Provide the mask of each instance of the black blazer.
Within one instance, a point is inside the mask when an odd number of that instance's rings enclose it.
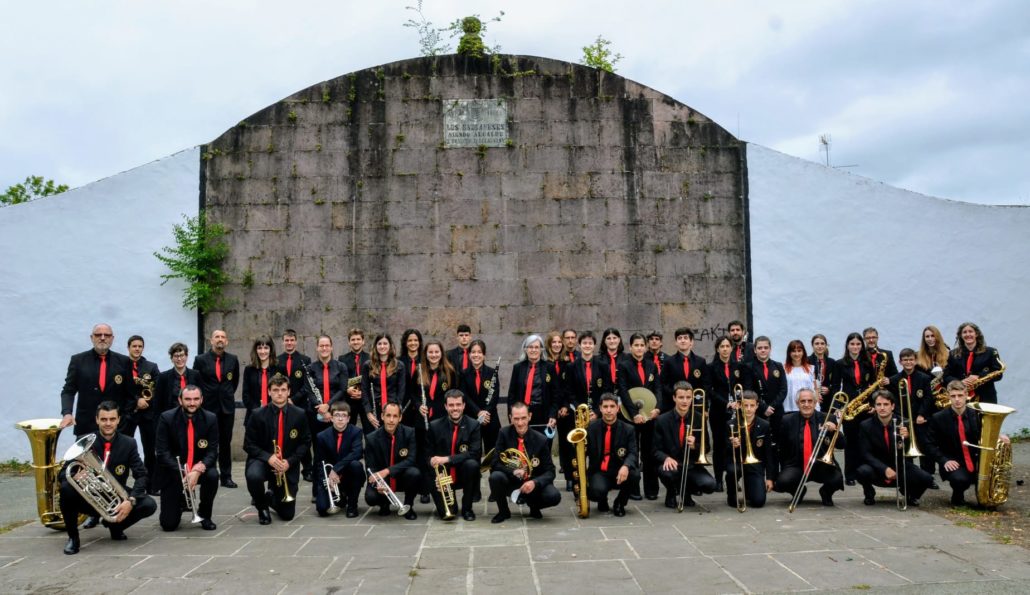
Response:
[[[660,401],[660,407],[663,412],[674,409],[673,388],[676,382],[686,381],[695,389],[703,389],[707,396],[711,397],[713,389],[711,371],[707,363],[703,358],[692,352],[685,358],[681,352],[666,358],[660,374],[662,387],[662,393]],[[685,359],[689,361],[689,378],[684,375],[686,370],[684,364]],[[721,407],[724,412],[726,403],[722,400]]]
[[[497,406],[500,394],[499,387],[496,383],[500,381],[496,375],[497,371],[484,363],[479,370],[479,390],[476,389],[476,370],[472,365],[460,375],[460,388],[465,396],[466,409],[465,413],[471,417],[476,418],[481,411],[486,410],[490,415],[492,420],[497,418]]]
[[[884,427],[878,418],[874,416],[861,422],[859,426],[859,436],[862,461],[873,468],[879,477],[884,477],[887,467],[895,469],[895,450],[889,450],[884,438]],[[889,439],[896,448],[900,439],[895,435],[894,420],[900,420],[899,416],[893,415],[891,424],[886,427]],[[903,457],[905,453],[901,452],[898,456]]]
[[[638,468],[639,458],[635,429],[632,424],[616,418],[612,428],[610,443],[608,473],[614,475],[622,465],[626,465],[630,470]],[[603,419],[598,418],[589,424],[587,428],[587,438],[586,453],[588,461],[587,472],[589,476],[601,471],[601,463],[604,457],[604,444],[608,426],[604,423]]]
[[[107,461],[106,468],[132,497],[139,499],[147,495],[148,477],[148,471],[139,455],[137,443],[134,438],[125,435],[117,431],[111,441],[110,455]],[[105,458],[104,454],[106,441],[99,433],[95,431],[96,438],[91,448],[99,461],[103,462]],[[66,461],[59,474],[60,479],[65,479],[68,462]],[[133,487],[129,490],[127,483],[130,472],[134,480]]]
[[[531,423],[542,424],[547,422],[551,418],[556,418],[558,409],[565,404],[561,384],[562,380],[554,371],[554,363],[541,359],[535,365],[533,384],[531,395],[530,410],[532,417]],[[509,383],[507,394],[509,403],[516,401],[524,401],[530,365],[529,359],[524,359],[514,364]]]
[[[305,372],[314,383],[320,394],[321,399],[317,398],[310,387],[310,382],[303,390],[305,391],[308,411],[313,412],[316,407],[325,403],[332,403],[345,400],[347,396],[346,392],[348,375],[345,364],[337,360],[330,359],[325,366],[317,357],[306,368]],[[323,370],[327,366],[329,374],[329,395],[325,393]]]
[[[96,418],[97,407],[102,401],[111,400],[118,404],[121,416],[126,416],[129,396],[129,385],[132,381],[130,359],[126,356],[109,350],[106,356],[105,388],[102,393],[99,386],[100,357],[94,349],[73,355],[70,359],[63,388],[61,393],[62,415],[72,414],[74,409],[75,424],[73,430],[76,436],[80,436],[97,431]],[[77,394],[79,403],[74,403]]]
[[[348,353],[338,356],[338,361],[344,365],[345,380],[348,381],[352,378],[359,377],[364,366],[370,359],[369,354],[363,351],[356,353],[349,351]]]
[[[778,467],[773,446],[773,437],[771,426],[767,420],[762,419],[756,415],[752,426],[748,431],[752,452],[760,461],[759,465],[764,471],[766,478],[771,479],[775,478]],[[733,461],[733,448],[728,437],[735,431],[736,423],[736,416],[732,414],[727,422],[726,461]],[[746,455],[746,445],[744,439],[745,432],[741,430],[741,441]]]
[[[1001,363],[997,350],[991,347],[986,347],[982,352],[974,353],[972,365],[969,373],[966,372],[969,351],[963,345],[950,352],[947,365],[944,374],[945,385],[952,380],[962,380],[972,373],[981,376],[1001,369]],[[1003,379],[1001,374],[997,378],[982,385],[976,389],[975,393],[981,402],[997,403],[997,393],[995,384]]]
[[[896,375],[898,371],[895,358],[890,350],[878,348],[875,350],[867,350],[867,355],[869,358],[870,368],[874,371],[874,375],[881,361],[880,357],[886,358],[887,362],[885,367],[884,376],[889,377]]]
[[[803,421],[806,421],[799,412],[793,412],[784,416],[780,428],[777,444],[778,449],[777,458],[782,468],[791,467],[799,467],[803,469],[807,463],[804,459]],[[808,421],[807,425],[814,449],[821,425],[825,422],[824,412],[816,411]],[[825,439],[816,456],[821,457],[826,454],[833,433],[827,431]],[[845,436],[842,431],[835,445],[836,449],[843,449],[845,445]],[[820,464],[817,460],[816,464]]]
[[[372,377],[371,366],[379,364],[370,360],[363,368],[361,385],[362,389],[362,401],[365,412],[375,412],[377,419],[381,417],[383,405],[383,397],[381,389],[381,380],[378,374]],[[388,374],[386,378],[387,390],[386,398],[388,402],[393,402],[401,405],[402,409],[406,404],[406,374],[402,364],[399,360],[393,374]],[[375,393],[375,399],[373,403],[372,394],[373,389]]]
[[[294,404],[303,408],[306,407],[308,396],[307,398],[306,391],[308,384],[306,377],[306,366],[311,363],[311,358],[299,352],[295,351],[293,354],[281,353],[277,356],[277,362],[279,370],[289,378],[291,400]],[[287,371],[287,363],[290,359],[289,369]]]
[[[158,420],[155,447],[157,466],[155,470],[155,486],[159,491],[167,486],[178,485],[180,479],[179,468],[187,464],[188,444],[188,418],[181,406],[161,413]],[[215,469],[218,453],[218,427],[216,414],[201,408],[193,415],[194,435],[194,464],[202,462],[207,469]]]
[[[786,397],[787,389],[786,371],[780,362],[769,359],[764,363],[755,358],[750,360],[748,364],[754,388],[760,399],[758,413],[759,417],[765,417],[764,412],[767,406],[775,407],[774,418],[782,416],[784,412],[784,401]],[[768,369],[768,378],[765,377],[766,365]]]
[[[429,430],[427,459],[433,456],[445,456],[450,457],[450,465],[459,466],[467,460],[472,459],[478,462],[482,455],[482,442],[479,422],[464,414],[457,424],[458,431],[453,454],[451,453],[453,432],[455,426],[448,417],[432,421]]]
[[[949,407],[934,414],[928,423],[930,431],[927,436],[927,454],[942,466],[951,459],[964,464],[962,445],[958,432],[957,417],[953,409]],[[963,410],[962,421],[965,429],[966,441],[972,444],[979,444],[981,433],[981,425],[980,414],[968,407]],[[974,469],[978,468],[979,451],[975,449],[968,449],[974,465]]]
[[[235,410],[235,393],[240,382],[240,372],[238,359],[235,355],[225,351],[222,356],[221,369],[222,374],[220,382],[216,375],[216,357],[213,351],[209,351],[199,355],[195,358],[193,368],[199,373],[201,390],[204,397],[203,405],[205,409],[224,414],[233,414]]]
[[[710,397],[710,407],[713,412],[721,408],[725,415],[728,415],[727,407],[730,393],[735,385],[740,384],[743,390],[753,390],[750,367],[745,364],[734,362],[724,363],[716,357],[708,365],[711,382],[711,392],[706,394]]]
[[[246,408],[252,410],[261,407],[262,370],[248,365],[244,369],[242,386],[242,402]],[[285,376],[285,370],[279,368],[276,363],[271,363],[267,369],[266,382],[270,381],[275,374],[279,373]],[[292,382],[291,385],[291,396],[293,396],[292,389]]]
[[[446,417],[445,400],[444,393],[453,388],[458,388],[457,378],[452,378],[446,371],[441,360],[436,370],[427,370],[423,373],[424,391],[428,413],[428,417],[430,421]],[[417,412],[422,403],[422,395],[423,387],[419,386],[416,395],[416,399],[412,406],[413,410]],[[417,417],[421,417],[420,413]]]
[[[872,383],[875,379],[876,373],[870,367],[868,360],[863,360],[859,361],[859,374],[860,382],[856,383],[855,379],[854,360],[849,361],[843,358],[836,361],[837,373],[836,378],[839,382],[839,389],[848,395],[849,399],[855,397]],[[838,389],[835,385],[834,389]]]
[[[734,346],[730,356],[732,361],[746,363],[753,359],[754,359],[754,348],[752,342],[745,342]]]
[[[389,467],[390,476],[395,476],[399,473],[415,466],[416,449],[415,432],[412,428],[399,423],[393,436],[386,432],[385,426],[379,428],[369,434],[366,440],[365,461],[367,467],[376,473]],[[393,456],[391,465],[391,452]]]
[[[693,409],[693,423],[691,428],[691,421],[680,416],[675,409],[661,414],[655,423],[654,451],[653,455],[657,465],[661,466],[668,457],[672,458],[682,464],[683,456],[683,447],[679,439],[679,432],[685,420],[687,426],[684,431],[691,431],[695,437],[695,444],[690,449],[689,459],[695,463],[700,454],[701,432],[706,432],[705,444],[711,444],[710,435],[702,424],[701,406],[697,405]]]
[[[348,424],[344,429],[342,439],[339,450],[337,450],[337,437],[339,433],[332,427],[327,428],[316,435],[315,448],[316,467],[324,463],[330,463],[338,475],[342,475],[343,471],[349,463],[361,460],[363,455],[362,433],[359,428],[352,424]],[[319,479],[315,481],[324,480],[319,472]]]
[[[661,403],[661,385],[659,376],[652,359],[645,354],[644,358],[639,362],[631,356],[624,357],[619,363],[617,375],[618,387],[618,395],[630,416],[630,420],[638,414],[637,407],[628,396],[630,388],[643,387],[651,390],[658,400],[659,407]],[[641,381],[638,363],[642,363],[644,372],[644,382]]]
[[[543,434],[532,429],[528,429],[523,439],[525,452],[533,467],[530,478],[541,488],[554,483],[555,469],[551,455],[550,441],[545,438]],[[518,449],[518,436],[513,425],[509,425],[502,428],[498,435],[495,449],[495,453],[501,453],[511,448]],[[506,467],[497,455],[492,462],[492,471],[504,473],[510,482],[517,481],[511,470]]]
[[[928,420],[932,415],[938,411],[935,400],[930,387],[931,376],[915,368],[910,378],[905,376],[904,370],[890,378],[888,388],[896,398],[895,412],[900,414],[902,410],[901,397],[899,386],[901,378],[907,378],[909,382],[909,388],[911,403],[915,416],[922,416]],[[907,419],[907,403],[904,407]]]
[[[590,359],[591,375],[591,382],[588,388],[586,380],[586,362],[581,356],[566,364],[564,383],[564,401],[569,408],[574,408],[581,404],[588,404],[595,415],[600,416],[599,407],[601,395],[607,392],[613,392],[613,387],[607,358],[595,355]]]
[[[245,432],[244,449],[249,458],[266,462],[273,455],[273,441],[278,441],[278,416],[280,409],[271,404],[260,408],[252,413]],[[279,445],[283,456],[290,464],[287,474],[291,481],[296,481],[299,474],[299,464],[301,456],[308,451],[311,441],[307,419],[304,410],[288,403],[282,409],[284,416],[283,444]]]
[[[464,371],[463,364],[465,360],[465,354],[468,350],[464,350],[460,347],[456,346],[445,353],[446,357],[459,375]],[[467,367],[473,367],[470,360]]]
[[[181,388],[181,378],[185,376],[186,384],[200,387],[200,377],[198,372],[191,368],[184,368],[184,373],[181,377],[174,367],[159,374],[155,390],[155,396],[151,404],[151,408],[156,408],[158,415],[178,406],[178,398]]]
[[[829,393],[825,398],[820,394],[818,398],[822,409],[825,410],[830,399],[837,390],[840,382],[837,377],[838,369],[836,360],[828,356],[821,360],[814,354],[808,356],[808,362],[814,366],[813,372],[814,378],[820,381],[820,385],[828,388]]]
[[[149,407],[141,410],[137,409],[137,401],[142,396],[143,385],[137,384],[132,373],[133,367],[133,361],[129,357],[129,383],[127,389],[127,397],[126,410],[132,413],[137,420],[152,421],[163,411],[158,411],[154,399],[156,395],[156,383],[160,373],[158,366],[142,357],[136,362],[136,373],[140,379],[146,380],[149,374],[149,381],[153,383],[152,395]]]

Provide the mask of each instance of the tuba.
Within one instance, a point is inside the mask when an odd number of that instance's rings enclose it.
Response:
[[[452,478],[444,465],[436,465],[434,469],[435,473],[435,486],[441,497],[443,508],[442,520],[448,521],[454,520],[456,516],[453,510],[456,501]]]
[[[1013,408],[1001,405],[985,403],[970,403],[968,407],[981,413],[981,433],[978,445],[969,445],[979,449],[977,489],[977,498],[980,505],[987,508],[994,508],[1007,502],[1012,468],[1012,445],[999,440],[1001,426],[1005,417],[1017,410]]]
[[[581,404],[576,407],[575,414],[575,428],[567,434],[567,441],[575,446],[576,455],[572,462],[574,483],[573,488],[579,507],[579,518],[589,518],[589,503],[587,491],[587,478],[586,455],[585,451],[587,438],[587,427],[589,423],[590,409],[587,404]]]
[[[105,467],[106,462],[102,462],[91,449],[96,439],[96,434],[89,434],[82,437],[66,450],[64,458],[68,461],[65,470],[66,478],[71,486],[79,493],[86,502],[96,510],[103,519],[109,522],[115,522],[116,510],[121,503],[129,498],[125,489]]]
[[[60,508],[58,475],[62,462],[55,462],[57,442],[61,432],[60,419],[32,419],[16,423],[15,427],[24,431],[30,440],[32,456],[32,467],[35,473],[37,506],[41,524],[55,530],[65,530],[65,524]]]

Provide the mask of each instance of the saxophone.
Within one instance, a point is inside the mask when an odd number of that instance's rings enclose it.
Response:
[[[1006,416],[1017,411],[1013,408],[1001,405],[985,403],[974,403],[967,406],[981,413],[981,435],[978,445],[969,445],[979,449],[977,492],[977,498],[980,505],[987,508],[993,508],[1004,504],[1008,499],[1012,465],[1012,453],[1011,444],[999,440],[1001,426]]]
[[[581,404],[576,407],[575,414],[575,428],[567,434],[567,441],[575,445],[576,457],[572,462],[574,483],[573,491],[579,505],[579,518],[589,518],[589,504],[587,490],[586,446],[587,434],[586,428],[589,423],[590,409],[587,404]]]
[[[975,403],[979,401],[979,397],[975,394],[975,390],[988,382],[993,381],[1002,375],[1006,371],[1006,366],[1004,362],[997,358],[1000,365],[999,369],[979,377],[977,380],[970,385],[968,391],[970,395],[969,403]],[[950,399],[946,388],[941,381],[934,392],[936,406],[940,409],[947,408],[950,404]]]
[[[871,385],[854,397],[843,410],[843,419],[847,421],[852,421],[858,416],[866,412],[870,409],[869,397],[877,390],[881,387],[881,381],[884,377],[887,358],[883,357],[877,368],[877,373],[875,378]]]

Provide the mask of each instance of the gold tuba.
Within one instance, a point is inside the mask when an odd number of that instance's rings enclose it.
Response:
[[[1011,445],[999,440],[1001,426],[1005,417],[1017,410],[1013,408],[1001,405],[985,403],[970,403],[968,407],[981,413],[981,432],[979,445],[970,445],[979,449],[977,495],[978,502],[982,507],[992,508],[1002,505],[1008,500],[1012,463],[1012,452]]]
[[[589,423],[590,409],[587,404],[581,404],[576,407],[575,414],[575,428],[567,434],[567,441],[575,446],[576,455],[572,462],[574,483],[573,490],[579,505],[579,518],[589,518],[589,504],[587,490],[587,471],[585,450],[587,441],[587,427]]]
[[[64,530],[66,526],[60,508],[58,475],[62,462],[55,462],[58,439],[61,432],[60,419],[33,419],[15,423],[15,428],[23,430],[29,438],[32,452],[32,467],[35,473],[37,506],[41,524],[55,530]],[[86,517],[80,514],[79,523]]]
[[[104,520],[114,523],[118,506],[129,497],[125,489],[119,482],[105,467],[106,462],[102,462],[91,449],[97,434],[88,434],[76,441],[65,453],[64,457],[68,462],[65,469],[66,479],[88,504],[94,508]]]
[[[446,521],[454,520],[456,516],[453,511],[456,502],[455,493],[453,486],[453,480],[450,474],[444,465],[437,465],[434,467],[435,475],[435,486],[440,494],[443,506],[443,510],[442,519]]]

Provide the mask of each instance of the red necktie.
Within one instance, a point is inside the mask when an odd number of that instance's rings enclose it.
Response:
[[[112,443],[107,441],[104,445],[104,452],[103,467],[105,470],[109,460]]]
[[[821,358],[818,359],[820,371],[819,375],[820,385],[825,384],[825,370],[826,366],[825,364],[825,360]]]
[[[561,373],[560,372],[559,360],[555,360],[555,372],[560,378]]]
[[[387,402],[387,368],[386,363],[381,361],[380,374],[381,405],[380,409],[384,408]]]
[[[874,352],[871,353],[871,359],[873,367],[875,368],[878,366],[876,365],[878,353],[874,351]]]
[[[681,447],[685,446],[686,442],[685,443],[686,431],[686,416],[684,415],[681,419],[681,424],[679,432],[679,441]]]
[[[323,403],[325,404],[329,402],[330,396],[330,388],[329,373],[328,366],[329,362],[324,362],[323,365],[322,384],[323,382]]]
[[[738,345],[736,349],[736,360],[740,361],[741,357],[741,354],[742,346]]]
[[[475,370],[476,374],[476,390],[477,396],[480,391],[481,383],[480,372],[479,368]]]
[[[586,390],[588,397],[590,394],[592,381],[591,362],[586,360],[585,365]]]
[[[342,442],[342,438],[343,434],[342,432],[338,432],[337,435],[336,448],[337,454],[339,454]]]
[[[970,375],[973,362],[974,354],[972,351],[970,351],[967,358],[966,367],[966,372],[967,376]],[[975,391],[971,390],[967,392],[969,396],[972,397],[975,395]]]
[[[568,361],[570,362],[574,362],[575,360],[575,353],[571,351],[568,354]]]
[[[887,426],[884,426],[884,437],[886,449],[888,454],[891,454],[891,446],[890,438]],[[893,482],[889,479],[885,479],[885,483],[890,484]]]
[[[724,373],[727,380],[728,382],[730,378],[730,366],[729,362],[725,362],[724,365]]]
[[[413,378],[416,372],[416,359],[412,358],[411,363],[411,367],[410,376]]]
[[[132,375],[134,380],[138,378],[139,377],[138,370],[138,360],[134,360],[133,363]]]
[[[854,360],[854,375],[856,387],[859,388],[861,387],[861,377],[860,366],[858,360]]]
[[[803,464],[807,465],[808,462],[812,455],[812,450],[813,446],[810,428],[810,420],[803,420],[803,430],[804,434],[803,439]]]
[[[659,374],[661,373],[661,364],[659,356],[656,352],[653,356],[655,367]]]
[[[221,382],[222,378],[221,357],[216,356],[215,366],[216,378],[218,382]]]
[[[292,372],[292,354],[287,354],[287,358],[286,365],[287,376],[291,376]]]
[[[526,405],[530,405],[532,396],[533,383],[535,374],[535,364],[531,363],[529,365],[529,371],[527,377],[525,390],[524,399]]]
[[[435,393],[437,385],[438,379],[438,372],[434,371],[431,377],[431,381],[429,389],[430,400],[435,401]]]
[[[768,366],[767,362],[763,362],[764,378],[767,382],[769,374],[768,371]]]
[[[187,435],[187,454],[186,469],[188,473],[193,468],[194,451],[194,426],[192,422],[192,418],[188,418]]]
[[[642,386],[646,386],[646,379],[644,370],[642,360],[637,361],[637,369],[640,380]]]
[[[360,359],[360,353],[355,353],[355,375],[357,375],[361,373]]]
[[[974,467],[969,449],[965,444],[967,440],[962,416],[956,416],[957,421],[959,438],[962,445],[962,449],[966,470],[973,473]]]
[[[614,385],[617,379],[617,372],[616,359],[615,355],[609,352],[610,366],[610,370],[611,380]]]
[[[688,357],[684,356],[683,361],[683,367],[684,379],[688,381],[690,380],[690,363]]]
[[[463,371],[468,368],[468,350],[463,349],[463,353],[462,368]]]
[[[99,387],[101,392],[104,392],[106,388],[106,374],[107,370],[106,361],[106,355],[100,355],[99,380]]]
[[[518,450],[524,454],[526,454],[526,448],[525,450],[524,440],[522,437],[518,437]]]
[[[277,433],[278,441],[277,443],[280,449],[280,454],[283,454],[285,452],[284,437],[284,414],[283,409],[280,409],[278,413],[278,429]]]
[[[186,378],[185,374],[184,374],[180,376],[180,389],[184,389],[186,386]]]
[[[604,453],[600,468],[602,472],[607,472],[610,458],[611,425],[606,425],[606,431],[604,443]]]
[[[267,405],[268,394],[267,375],[267,368],[262,368],[261,387],[261,405],[263,406]]]
[[[393,467],[395,463],[395,452],[396,434],[391,435],[390,456],[390,467]],[[389,482],[391,489],[396,489],[396,483],[395,479],[391,473]]]
[[[456,449],[456,445],[459,427],[456,423],[453,427],[452,440],[450,452],[451,457],[455,456]],[[451,467],[450,474],[452,482],[456,482],[456,470],[452,462]]]

